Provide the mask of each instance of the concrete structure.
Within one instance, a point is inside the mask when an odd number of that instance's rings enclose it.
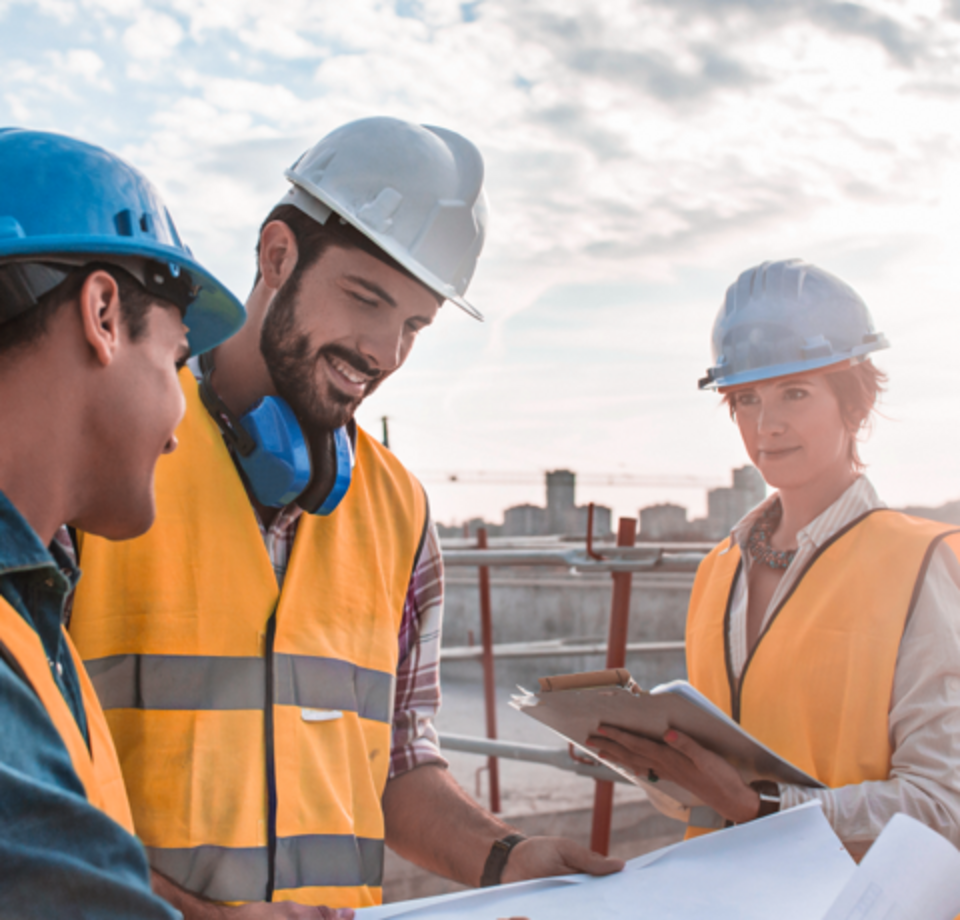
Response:
[[[650,541],[669,541],[689,539],[690,523],[687,518],[687,511],[684,507],[668,503],[645,507],[639,511],[640,523],[639,539]]]
[[[510,643],[554,639],[606,641],[609,629],[612,583],[609,575],[593,573],[573,574],[565,569],[492,568],[490,574],[494,643]],[[683,640],[687,608],[694,577],[692,573],[652,573],[633,576],[628,641]],[[449,567],[445,574],[444,646],[465,646],[481,642],[478,579],[475,569]],[[497,683],[509,687],[518,683],[536,687],[536,677],[603,668],[603,656],[580,656],[528,659],[503,659],[496,662]],[[664,681],[686,677],[683,651],[671,651],[650,655],[628,654],[627,668],[646,689]],[[482,671],[479,660],[442,660],[443,680],[478,680]]]

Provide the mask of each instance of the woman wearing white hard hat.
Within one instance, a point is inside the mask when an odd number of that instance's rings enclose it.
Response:
[[[729,763],[673,730],[659,744],[608,726],[592,739],[597,750],[653,781],[663,778],[683,785],[719,815],[719,820],[690,820],[711,826],[744,822],[817,798],[836,832],[855,856],[862,855],[895,812],[906,812],[960,845],[960,530],[886,509],[863,472],[856,441],[870,421],[885,376],[873,366],[869,354],[887,346],[859,295],[834,276],[800,260],[766,263],[744,272],[729,289],[712,331],[715,364],[699,385],[722,392],[750,457],[774,493],[744,517],[699,566],[687,621],[687,660],[690,682],[764,744],[824,784],[823,790],[763,780],[747,785]]]

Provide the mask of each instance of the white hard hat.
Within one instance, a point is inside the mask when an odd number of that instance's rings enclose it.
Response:
[[[856,292],[835,275],[799,259],[763,263],[742,273],[728,289],[713,328],[712,341],[714,364],[699,383],[701,389],[732,386],[815,370],[845,362],[859,362],[872,352],[890,347],[886,337],[876,331],[868,308]]]
[[[474,271],[485,237],[487,210],[483,188],[483,160],[477,148],[461,135],[445,129],[418,125],[385,116],[353,121],[331,132],[284,173],[293,186],[279,204],[292,204],[323,225],[333,211],[367,237],[434,292],[451,301],[479,320],[483,315],[463,298]]]

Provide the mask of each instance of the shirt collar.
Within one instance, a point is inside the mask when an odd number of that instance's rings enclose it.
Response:
[[[9,572],[51,567],[59,568],[58,563],[40,540],[37,534],[4,493],[0,489],[0,574],[5,574]]]
[[[818,548],[841,529],[867,512],[885,507],[872,484],[866,476],[860,475],[839,498],[797,534],[798,543],[807,542]],[[731,531],[732,541],[744,549],[752,527],[779,499],[779,492],[774,492],[742,518]]]
[[[867,512],[886,507],[879,497],[872,484],[865,476],[860,475],[836,501],[798,533],[798,541],[802,540],[810,543],[818,548],[840,530]]]

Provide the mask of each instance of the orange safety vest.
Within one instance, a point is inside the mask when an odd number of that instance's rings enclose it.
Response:
[[[133,834],[133,821],[120,767],[107,723],[90,680],[76,651],[68,636],[63,634],[79,677],[82,701],[86,713],[89,744],[85,741],[75,718],[50,672],[50,664],[40,639],[36,632],[8,602],[0,597],[0,643],[18,665],[43,706],[62,740],[90,803],[103,811]]]
[[[153,866],[189,890],[218,901],[291,900],[307,904],[361,907],[381,902],[384,828],[381,801],[389,770],[398,634],[408,587],[425,529],[426,503],[421,486],[389,452],[359,430],[353,481],[341,505],[330,516],[302,515],[281,593],[245,488],[218,429],[200,402],[195,379],[182,373],[188,411],[177,432],[179,448],[157,464],[157,520],[146,536],[122,544],[84,535],[80,549],[84,575],[76,595],[70,629],[101,696],[127,781],[136,827]]]
[[[944,524],[913,518],[892,510],[878,509],[857,519],[822,545],[763,630],[744,667],[738,684],[729,668],[729,607],[741,564],[740,549],[731,539],[714,548],[699,567],[691,597],[686,630],[687,665],[690,682],[762,743],[831,788],[888,778],[892,753],[888,717],[899,646],[934,551],[944,539],[960,555],[960,531]]]

